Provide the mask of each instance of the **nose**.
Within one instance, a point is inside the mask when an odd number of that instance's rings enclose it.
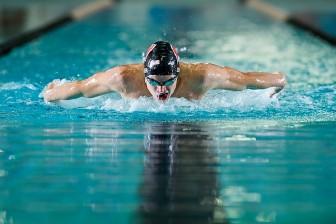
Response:
[[[164,92],[168,89],[167,88],[166,86],[157,86],[157,87],[156,91],[159,92]]]

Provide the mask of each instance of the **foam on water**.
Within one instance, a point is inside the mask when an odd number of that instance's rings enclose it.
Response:
[[[200,100],[188,100],[184,98],[177,98],[173,97],[166,103],[159,102],[150,97],[141,97],[138,99],[122,99],[118,94],[114,93],[92,99],[82,98],[70,100],[63,100],[56,103],[55,104],[68,109],[79,108],[105,110],[116,110],[114,111],[129,113],[138,111],[143,112],[148,112],[159,113],[163,112],[168,113],[199,111],[207,111],[212,112],[225,109],[238,109],[242,111],[250,110],[251,108],[258,109],[263,109],[266,107],[280,105],[277,96],[269,97],[274,91],[274,87],[262,90],[248,90],[237,92],[233,91],[217,90],[211,91]],[[60,80],[55,80],[54,83],[58,86],[71,81],[64,79]],[[38,96],[42,98],[46,88],[46,86]]]
[[[33,84],[17,82],[9,82],[7,83],[0,83],[0,91],[13,90],[15,90],[25,88],[32,90],[37,90],[37,89]]]
[[[254,137],[250,137],[243,135],[234,135],[230,137],[226,137],[225,140],[228,141],[256,141],[256,138]]]
[[[259,90],[229,91],[223,90],[211,90],[200,100],[188,100],[184,98],[172,98],[166,103],[157,102],[151,97],[141,97],[138,99],[123,99],[118,93],[112,93],[93,98],[79,98],[71,100],[64,100],[54,103],[47,103],[43,101],[43,95],[46,88],[39,83],[19,82],[10,82],[1,84],[0,92],[2,91],[0,98],[3,103],[2,107],[10,107],[17,111],[26,111],[25,114],[33,113],[35,118],[48,116],[44,111],[49,111],[50,118],[55,117],[69,119],[75,119],[72,115],[84,116],[88,118],[103,119],[119,119],[125,115],[135,117],[138,119],[145,119],[152,118],[154,115],[161,119],[175,120],[220,119],[234,119],[239,118],[250,119],[273,119],[276,117],[282,119],[303,119],[329,121],[335,119],[336,103],[336,85],[323,85],[307,90],[292,90],[289,85],[282,91],[271,98],[270,95],[274,92],[274,88]],[[60,85],[72,80],[63,79],[61,80],[55,80],[56,85]]]
[[[214,90],[210,91],[200,100],[188,100],[184,98],[172,98],[166,103],[157,102],[152,97],[141,97],[138,99],[122,99],[118,94],[113,93],[94,98],[80,98],[72,100],[67,100],[56,103],[48,103],[47,106],[59,107],[68,110],[84,109],[88,113],[93,113],[95,118],[101,116],[113,116],[121,118],[126,115],[132,117],[129,119],[142,119],[147,120],[156,117],[161,120],[171,120],[226,119],[277,119],[297,121],[328,121],[335,120],[336,101],[335,97],[336,89],[335,85],[324,85],[305,91],[296,91],[286,88],[278,94],[271,98],[274,88],[259,90],[230,91],[222,90]]]

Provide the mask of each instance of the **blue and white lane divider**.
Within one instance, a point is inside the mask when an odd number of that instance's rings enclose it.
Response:
[[[270,3],[263,0],[241,0],[241,2],[249,7],[254,9],[259,12],[264,14],[278,21],[281,21],[297,27],[305,30],[310,32],[315,35],[331,44],[331,45],[336,46],[336,36],[331,35],[328,31],[321,27],[317,23],[313,23],[311,20],[307,19],[308,15],[304,13],[290,13],[273,5]]]
[[[13,49],[17,47],[21,46],[37,38],[45,33],[70,22],[80,20],[90,15],[99,11],[113,6],[116,1],[114,0],[96,0],[98,1],[91,2],[80,6],[72,10],[64,15],[59,17],[53,21],[43,26],[30,31],[24,33],[1,44],[0,45],[0,56],[4,55],[8,53]]]

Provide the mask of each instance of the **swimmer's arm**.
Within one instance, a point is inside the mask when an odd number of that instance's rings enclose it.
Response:
[[[237,91],[247,89],[263,89],[271,87],[277,87],[276,93],[283,89],[286,84],[286,79],[284,75],[278,72],[277,73],[255,72],[242,72],[232,68],[228,67],[223,67],[211,64],[206,64],[206,72],[205,84],[206,88],[211,89],[220,89],[233,90]]]
[[[94,97],[114,91],[119,92],[121,88],[122,84],[122,76],[120,67],[116,67],[111,69],[104,72],[97,73],[86,79],[81,81],[76,81],[67,83],[57,86],[55,82],[48,83],[47,89],[44,94],[44,101],[51,102],[61,100],[66,100],[73,99],[84,96],[89,98]]]

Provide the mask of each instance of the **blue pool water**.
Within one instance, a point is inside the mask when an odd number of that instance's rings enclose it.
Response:
[[[262,16],[231,1],[193,4],[128,2],[124,1],[115,7],[81,21],[62,27],[0,59],[0,223],[179,223],[334,223],[336,206],[335,149],[336,111],[336,50],[313,36],[283,24],[267,20]],[[224,91],[211,91],[201,101],[188,101],[184,99],[173,99],[166,104],[159,104],[146,97],[137,100],[124,100],[115,94],[89,99],[79,99],[48,105],[39,97],[45,85],[53,79],[73,80],[86,78],[93,73],[120,64],[141,62],[141,54],[149,44],[158,39],[170,40],[178,47],[182,60],[189,62],[210,62],[234,67],[244,71],[281,71],[287,74],[288,86],[274,100],[268,97],[272,89],[236,92]]]

